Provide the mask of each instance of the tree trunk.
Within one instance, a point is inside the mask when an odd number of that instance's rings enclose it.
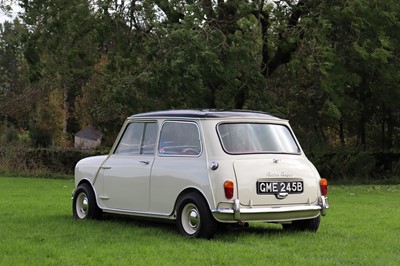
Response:
[[[236,95],[235,94],[234,100],[234,104],[233,108],[236,109],[243,109],[245,103],[247,98],[247,93],[245,89],[244,88],[240,88],[240,89]]]
[[[339,135],[341,146],[344,147],[345,145],[344,130],[344,124],[343,117],[341,117],[339,121]]]
[[[387,128],[386,145],[385,145],[387,149],[391,149],[393,148],[393,144],[394,126],[394,119],[393,114],[391,108],[388,108],[387,111]]]
[[[63,121],[63,133],[65,137],[67,134],[67,130],[68,108],[68,100],[67,102],[68,94],[68,89],[65,87],[64,86],[63,93],[64,94],[63,105],[64,114]]]
[[[385,150],[386,146],[386,138],[385,133],[386,129],[386,125],[385,110],[383,116],[383,117],[381,125],[381,149],[384,150]]]
[[[366,121],[364,111],[362,112],[361,118],[359,122],[358,135],[359,144],[364,151],[366,148],[366,129],[365,131]]]

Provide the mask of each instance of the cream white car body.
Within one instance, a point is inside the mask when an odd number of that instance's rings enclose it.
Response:
[[[303,153],[287,121],[260,112],[245,112],[197,110],[180,111],[165,111],[133,115],[126,120],[109,155],[85,158],[76,165],[75,176],[75,185],[77,189],[84,182],[93,190],[97,206],[104,212],[177,220],[177,205],[180,197],[189,193],[196,193],[204,199],[213,218],[218,222],[229,223],[260,221],[281,223],[285,224],[298,220],[312,219],[325,214],[328,207],[327,198],[320,193],[320,177],[316,169]],[[237,124],[241,125],[246,123],[263,124],[283,126],[290,133],[297,148],[296,153],[254,153],[248,150],[241,153],[229,153],[222,142],[221,124]],[[161,146],[163,141],[159,135],[164,127],[188,128],[199,133],[198,140],[192,138],[192,142],[198,143],[195,152],[188,148],[189,154],[169,153]],[[141,148],[140,154],[130,154],[124,150],[130,149],[129,145],[124,143],[124,134],[128,134],[127,128],[131,123],[143,124],[157,132],[152,145]],[[296,190],[298,185],[303,193],[278,193],[258,194],[256,189],[263,190],[272,183],[258,184],[258,182],[266,182],[281,181],[301,181],[302,183],[289,184]],[[233,182],[233,197],[227,198],[223,184],[228,179]],[[119,152],[119,145],[124,147],[123,152]],[[197,217],[195,212],[189,215]],[[144,149],[149,149],[147,153]]]

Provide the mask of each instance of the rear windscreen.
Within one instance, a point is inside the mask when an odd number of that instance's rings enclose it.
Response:
[[[284,153],[297,154],[301,152],[289,128],[283,125],[255,123],[222,123],[217,126],[217,130],[224,150],[228,153],[236,154],[251,153]]]

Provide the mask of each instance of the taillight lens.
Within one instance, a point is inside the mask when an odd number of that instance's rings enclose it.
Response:
[[[233,197],[234,189],[234,183],[230,180],[228,180],[224,182],[224,188],[225,196],[227,199],[231,199]]]
[[[326,196],[328,193],[328,181],[324,178],[323,177],[320,181],[320,187],[322,196]]]

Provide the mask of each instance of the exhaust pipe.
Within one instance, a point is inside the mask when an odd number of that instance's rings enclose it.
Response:
[[[248,228],[249,227],[249,223],[247,222],[240,222],[237,224],[239,227]]]

